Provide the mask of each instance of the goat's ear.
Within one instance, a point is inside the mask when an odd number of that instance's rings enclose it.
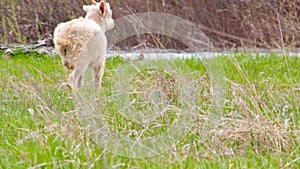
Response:
[[[100,7],[99,8],[102,15],[104,14],[105,8],[105,2],[103,1],[100,2]]]

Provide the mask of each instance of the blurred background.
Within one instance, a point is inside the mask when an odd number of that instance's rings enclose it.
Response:
[[[298,0],[199,0],[107,0],[111,5],[114,20],[126,15],[141,12],[162,12],[175,15],[190,21],[198,25],[201,30],[207,35],[215,47],[219,49],[252,48],[275,49],[280,49],[284,48],[295,49],[300,46],[300,1]],[[23,44],[34,43],[40,40],[47,38],[51,39],[51,34],[58,23],[67,21],[85,15],[81,5],[90,4],[90,0],[0,0],[0,13],[1,17],[0,28],[0,45],[15,44]],[[155,43],[158,39],[165,48],[183,50],[186,46],[175,40],[169,40],[169,38],[157,34],[154,40],[153,36],[145,35],[141,37],[132,37],[119,43],[118,47],[122,49],[126,49],[137,46],[141,43],[145,43],[149,48],[158,47]]]

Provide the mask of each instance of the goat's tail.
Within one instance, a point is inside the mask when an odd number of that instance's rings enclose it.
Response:
[[[56,38],[58,39],[54,39],[54,44],[58,46],[62,46],[60,47],[65,46],[72,46],[77,45],[80,43],[70,38]]]
[[[65,56],[66,54],[71,52],[72,51],[77,51],[82,48],[83,45],[79,42],[73,39],[69,38],[56,38],[55,40],[54,38],[54,43],[57,49],[58,49],[58,53],[61,55]]]
[[[54,44],[58,46],[63,46],[67,45],[69,40],[68,39],[58,38],[56,39],[54,39]]]

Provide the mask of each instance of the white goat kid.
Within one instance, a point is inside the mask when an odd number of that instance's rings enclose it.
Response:
[[[83,85],[84,75],[87,69],[90,68],[94,69],[95,86],[97,90],[101,90],[101,83],[104,71],[105,65],[106,54],[107,46],[107,40],[105,35],[105,31],[114,28],[114,21],[112,18],[112,12],[109,4],[102,1],[98,3],[94,0],[92,0],[92,5],[84,5],[83,8],[86,12],[85,18],[74,19],[70,21],[59,24],[55,29],[53,42],[54,40],[55,47],[62,60],[63,65],[67,68],[74,71],[70,75],[67,83],[63,83],[62,87],[66,86],[75,89],[75,90],[79,88]]]

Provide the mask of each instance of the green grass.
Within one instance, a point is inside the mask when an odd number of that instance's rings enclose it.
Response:
[[[226,97],[222,106],[222,111],[217,119],[210,116],[213,112],[210,91],[210,78],[206,72],[205,67],[199,59],[175,60],[157,63],[158,71],[154,72],[147,68],[139,74],[134,74],[130,68],[130,64],[118,57],[108,59],[104,78],[100,112],[111,129],[131,138],[137,138],[141,132],[145,132],[143,137],[152,137],[167,131],[167,127],[160,127],[154,124],[169,124],[176,120],[176,113],[169,111],[166,116],[158,118],[156,122],[151,122],[147,131],[144,126],[122,116],[118,112],[126,102],[125,98],[115,96],[115,84],[123,82],[117,81],[119,76],[124,79],[130,79],[127,87],[138,91],[156,88],[158,83],[165,87],[167,104],[179,107],[185,105],[180,100],[178,92],[184,89],[186,85],[197,84],[198,90],[197,106],[198,116],[192,129],[176,146],[170,144],[170,150],[158,156],[150,158],[130,158],[116,155],[108,151],[104,150],[88,137],[84,125],[78,120],[71,90],[62,89],[58,87],[70,73],[63,69],[60,59],[31,53],[26,54],[18,52],[7,59],[0,59],[0,148],[0,168],[149,168],[292,168],[298,168],[300,164],[299,130],[300,96],[300,58],[294,57],[287,58],[274,55],[252,57],[244,54],[237,54],[233,57],[218,57],[213,61],[221,65],[218,69],[223,69],[226,79],[224,87]],[[187,84],[177,84],[176,79],[178,75],[165,70],[164,63],[171,64],[176,71],[181,71],[193,83]],[[152,109],[151,105],[137,105],[135,109],[142,114]],[[148,94],[135,94],[128,98],[143,101]],[[146,61],[146,65],[155,65],[155,61]],[[122,75],[122,70],[129,71]],[[136,61],[137,66],[142,61]]]

